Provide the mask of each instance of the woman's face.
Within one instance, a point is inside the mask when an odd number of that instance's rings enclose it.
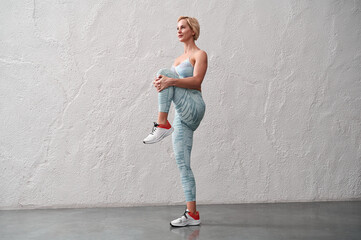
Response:
[[[183,19],[179,21],[177,25],[177,31],[178,37],[181,42],[185,42],[189,40],[189,39],[193,39],[193,35],[192,34],[194,33],[191,29],[186,20],[187,19]]]

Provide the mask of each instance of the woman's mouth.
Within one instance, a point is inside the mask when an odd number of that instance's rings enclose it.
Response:
[[[178,35],[179,38],[183,36],[184,35]]]

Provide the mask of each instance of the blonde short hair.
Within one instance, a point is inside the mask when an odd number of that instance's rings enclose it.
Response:
[[[180,20],[185,19],[186,19],[186,20],[192,31],[194,31],[195,35],[193,37],[194,40],[197,40],[200,34],[200,26],[198,20],[195,18],[190,17],[186,16],[180,16],[177,21],[177,24]]]

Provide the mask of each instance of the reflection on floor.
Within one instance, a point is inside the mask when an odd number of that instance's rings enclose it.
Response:
[[[177,239],[204,239],[209,240],[216,239],[220,240],[231,239],[322,239],[361,239],[361,201],[352,201],[348,202],[283,203],[245,204],[201,205],[197,206],[202,222],[200,226],[192,226],[176,228],[170,226],[170,221],[181,216],[185,210],[185,206],[126,207],[118,208],[51,209],[25,210],[0,210],[0,235],[2,240],[9,239],[21,240],[26,239],[74,239],[78,240],[87,239],[145,239],[149,240],[154,239],[160,240]]]

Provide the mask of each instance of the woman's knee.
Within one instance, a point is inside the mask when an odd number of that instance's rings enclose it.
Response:
[[[175,78],[177,77],[171,69],[163,68],[157,71],[159,72],[156,73],[156,77],[158,77],[160,75],[166,76],[168,77]]]

